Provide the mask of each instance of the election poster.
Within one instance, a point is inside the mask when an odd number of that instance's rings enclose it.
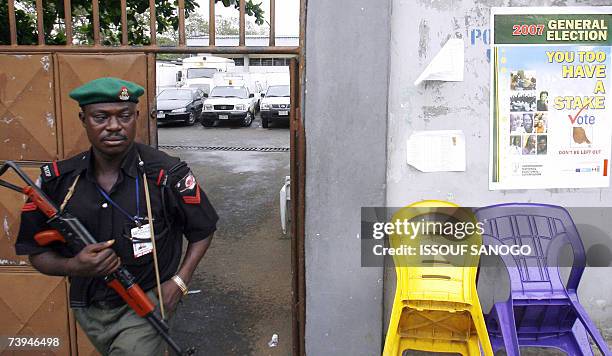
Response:
[[[492,10],[492,60],[490,161],[489,186],[490,190],[513,189],[584,188],[609,187],[612,110],[610,73],[611,69],[612,23],[612,7],[568,8],[496,8]]]

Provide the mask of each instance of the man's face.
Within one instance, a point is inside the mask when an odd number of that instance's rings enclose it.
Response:
[[[544,138],[542,138],[538,140],[538,152],[545,152],[546,150],[546,139]]]
[[[94,148],[101,153],[110,156],[119,155],[123,153],[129,148],[135,137],[136,133],[136,121],[138,114],[135,103],[128,102],[124,103],[119,102],[115,103],[100,103],[87,105],[83,107],[79,116],[86,131],[89,140]]]
[[[526,113],[523,117],[524,126],[527,127],[531,127],[533,125],[533,121],[531,116],[527,114]]]

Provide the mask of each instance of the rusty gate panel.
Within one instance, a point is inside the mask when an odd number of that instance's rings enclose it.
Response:
[[[178,20],[178,45],[171,47],[159,46],[156,39],[157,28],[155,0],[148,1],[150,43],[140,46],[130,46],[127,28],[129,11],[125,1],[121,0],[121,46],[108,46],[101,44],[100,21],[100,1],[93,0],[90,22],[94,40],[93,47],[73,40],[73,8],[68,0],[63,3],[67,40],[65,45],[50,45],[45,43],[43,1],[36,0],[38,40],[36,45],[18,44],[18,25],[13,1],[7,1],[10,44],[0,44],[0,56],[14,54],[16,59],[29,58],[32,64],[24,65],[9,63],[4,57],[0,57],[0,141],[5,149],[0,155],[0,160],[43,161],[67,158],[88,148],[89,143],[78,117],[79,107],[67,94],[76,87],[99,76],[115,76],[136,82],[148,90],[139,103],[140,118],[137,124],[137,141],[157,145],[155,120],[150,118],[150,110],[155,110],[155,55],[160,53],[261,54],[286,54],[299,57],[299,62],[292,60],[291,162],[292,197],[294,223],[292,248],[293,302],[293,354],[304,355],[305,274],[304,270],[305,138],[300,101],[303,86],[305,22],[306,0],[300,0],[300,45],[295,47],[275,46],[275,0],[270,0],[270,31],[269,46],[257,47],[245,45],[246,13],[245,0],[239,1],[239,47],[216,47],[215,39],[215,0],[209,0],[209,29],[210,37],[208,46],[187,46],[185,27],[186,12],[184,0],[174,1],[174,10]],[[34,335],[65,335],[61,348],[49,354],[97,356],[86,336],[76,328],[74,317],[67,307],[66,280],[28,272],[33,269],[27,265],[18,266],[6,265],[0,267],[0,290],[9,290],[9,283],[16,280],[18,289],[10,287],[10,300],[5,300],[4,293],[0,293],[0,315],[10,315],[6,320],[0,317],[0,336],[22,332]],[[0,266],[3,260],[13,264],[23,261],[14,256],[14,238],[18,228],[19,213],[23,199],[17,196],[0,192],[0,223],[4,227],[0,232]],[[21,162],[31,167],[27,174],[38,175],[31,162]],[[40,288],[55,286],[51,293]],[[23,78],[11,82],[18,72]],[[23,283],[24,278],[30,282],[31,289]],[[53,316],[45,314],[50,310],[54,311]],[[37,298],[47,293],[46,299]],[[0,346],[0,356],[5,354]],[[17,324],[19,331],[12,330]],[[43,62],[37,63],[34,56]],[[26,52],[34,55],[22,56]]]
[[[63,151],[62,158],[67,158],[88,149],[90,145],[84,130],[78,117],[79,108],[77,103],[69,97],[69,91],[91,80],[104,76],[112,76],[131,81],[147,88],[147,64],[146,55],[142,53],[132,54],[57,54],[59,76],[60,80],[59,94],[61,113]],[[149,134],[148,130],[149,120],[147,95],[142,95],[139,101],[138,108],[140,115],[137,124],[137,141],[147,144],[149,143]]]
[[[45,349],[45,355],[70,355],[71,346],[70,337],[71,326],[68,319],[67,288],[66,278],[46,276],[38,273],[33,270],[13,270],[9,267],[0,270],[0,288],[5,291],[10,289],[11,293],[0,293],[0,315],[2,315],[2,323],[0,323],[0,335],[9,336],[21,336],[54,337],[59,338],[59,347]],[[0,348],[0,354],[38,355],[42,353],[41,349],[29,351],[6,351]]]
[[[3,148],[0,152],[0,160],[31,160],[48,161],[57,158],[58,154],[56,138],[57,131],[53,85],[53,60],[51,54],[0,54],[0,142]]]
[[[12,265],[29,263],[27,256],[16,256],[14,246],[19,229],[21,208],[25,202],[25,195],[7,189],[1,188],[0,201],[0,223],[3,227],[0,230],[0,265]],[[12,170],[8,170],[3,177],[6,181],[20,186],[24,184],[16,176]],[[26,167],[22,166],[25,172],[32,180],[36,180],[40,175],[40,169],[37,167]]]

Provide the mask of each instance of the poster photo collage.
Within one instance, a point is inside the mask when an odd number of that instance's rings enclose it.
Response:
[[[523,70],[518,70],[509,72],[510,78],[510,138],[509,142],[511,155],[547,155],[548,111],[548,98],[549,94],[547,89],[540,87],[537,82],[537,75],[536,71]]]

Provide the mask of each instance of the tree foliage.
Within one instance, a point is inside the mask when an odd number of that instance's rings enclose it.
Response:
[[[149,0],[127,0],[128,40],[131,45],[146,45],[150,43],[149,34]],[[115,45],[120,43],[121,33],[121,0],[99,0],[100,16],[100,30],[104,45]],[[49,0],[43,2],[43,18],[46,44],[66,44],[64,20],[64,5],[63,0]],[[71,0],[72,10],[73,32],[74,41],[79,44],[93,44],[93,13],[91,0]],[[37,31],[35,9],[35,0],[20,0],[15,3],[18,44],[37,44]],[[162,34],[178,30],[177,2],[173,0],[155,0],[156,6],[157,33]],[[10,38],[7,0],[0,0],[0,44],[10,44]],[[246,0],[245,7],[247,16],[253,16],[256,24],[260,25],[264,24],[264,12],[260,3],[255,3],[251,0]],[[196,0],[185,0],[185,17],[196,15],[196,11],[199,6]],[[221,2],[224,6],[239,9],[239,0],[215,0],[216,3]]]

